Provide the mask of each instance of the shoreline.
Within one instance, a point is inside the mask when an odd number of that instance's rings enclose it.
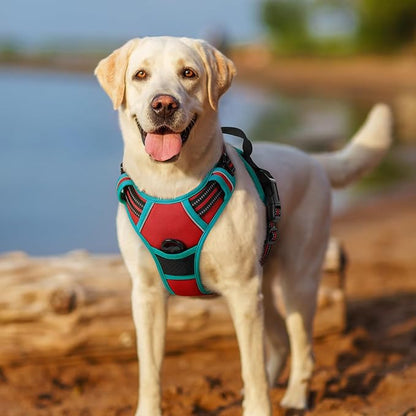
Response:
[[[236,80],[244,83],[262,88],[274,88],[294,94],[317,94],[321,96],[329,96],[373,99],[391,97],[403,92],[416,94],[416,55],[407,54],[382,56],[378,55],[369,55],[365,56],[357,55],[341,58],[302,56],[297,57],[273,56],[263,45],[254,45],[243,48],[232,48],[228,54],[236,65],[238,74]],[[58,53],[47,55],[38,54],[30,55],[22,55],[0,56],[0,68],[19,68],[31,70],[47,70],[63,72],[88,73],[92,74],[96,65],[105,55],[97,54]]]
[[[43,71],[65,72],[70,73],[90,73],[92,74],[96,65],[101,58],[97,55],[66,54],[46,56],[39,54],[37,55],[20,55],[8,57],[4,57],[0,56],[0,69],[5,69],[16,68],[24,70]]]
[[[357,55],[341,58],[305,56],[293,57],[275,56],[262,46],[254,46],[232,52],[231,57],[236,65],[239,77],[246,83],[269,88],[275,88],[295,94],[315,94],[332,97],[376,99],[393,97],[403,92],[416,94],[416,55]]]

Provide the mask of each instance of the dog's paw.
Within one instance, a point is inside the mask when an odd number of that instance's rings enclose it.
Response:
[[[301,388],[295,388],[297,389],[292,388],[287,391],[280,403],[281,407],[288,409],[299,410],[307,410],[307,393]]]

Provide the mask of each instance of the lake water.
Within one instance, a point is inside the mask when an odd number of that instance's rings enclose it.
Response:
[[[23,250],[34,255],[57,254],[75,249],[83,248],[93,252],[108,253],[117,251],[114,220],[116,209],[115,183],[117,179],[122,155],[122,142],[118,126],[116,113],[112,111],[110,102],[92,75],[72,74],[11,69],[0,69],[0,138],[1,142],[0,163],[0,251]],[[339,100],[308,98],[293,98],[277,93],[268,93],[235,84],[223,98],[220,111],[222,124],[240,127],[257,139],[278,140],[309,148],[327,148],[336,145],[351,133],[362,120],[357,115],[360,111],[350,103]],[[345,204],[345,195],[341,194],[337,199],[337,207]]]

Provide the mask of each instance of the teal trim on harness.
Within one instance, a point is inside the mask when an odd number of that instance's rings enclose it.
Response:
[[[196,268],[197,272],[196,278],[197,284],[200,290],[202,291],[206,290],[203,287],[200,276],[199,271],[199,264],[202,247],[208,235],[230,199],[235,188],[235,177],[228,174],[227,171],[227,177],[232,181],[233,187],[231,191],[229,189],[227,185],[222,184],[217,180],[225,193],[224,202],[216,213],[213,218],[209,223],[202,236],[198,244],[195,259],[195,264],[198,265]],[[209,292],[205,294],[209,294]]]
[[[163,199],[157,198],[140,191],[127,174],[123,173],[118,180],[117,192],[119,201],[124,205],[131,224],[136,232],[147,248],[152,256],[157,268],[162,281],[165,287],[170,294],[176,294],[169,285],[169,281],[194,281],[201,295],[213,294],[203,286],[201,279],[199,267],[201,253],[203,245],[209,233],[228,203],[235,188],[235,176],[225,169],[219,166],[215,166],[198,186],[184,195],[170,199]],[[178,204],[182,205],[183,209],[188,216],[200,230],[202,233],[197,244],[179,253],[167,253],[151,245],[148,240],[143,234],[143,228],[153,207],[159,204],[166,205]],[[221,204],[209,222],[205,222],[192,206],[190,200],[204,190],[211,181],[217,182],[223,193]],[[193,274],[175,275],[164,273],[162,262],[165,260],[169,262],[182,260],[192,258],[194,255],[193,266]],[[144,202],[143,207],[136,223],[134,220],[131,212],[129,209],[124,190],[127,186],[132,186],[137,194]]]
[[[205,230],[207,226],[207,225],[195,211],[192,207],[188,199],[182,202],[184,208],[191,218],[201,229]]]
[[[170,280],[187,280],[192,279],[195,277],[192,275],[177,276],[171,275],[166,275],[166,277]]]
[[[195,188],[189,192],[181,196],[175,198],[169,199],[164,199],[155,197],[147,194],[139,190],[136,186],[131,180],[131,182],[134,186],[137,193],[144,198],[149,201],[154,202],[161,204],[171,204],[179,202],[183,202],[187,200],[196,194],[201,190],[202,190],[209,180],[214,179],[211,177],[214,172],[221,169],[214,167],[207,175],[199,185]]]

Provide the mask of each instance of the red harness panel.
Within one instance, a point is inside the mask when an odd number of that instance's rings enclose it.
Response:
[[[172,204],[153,203],[153,204],[141,230],[141,233],[151,246],[160,249],[164,240],[174,238],[183,242],[186,248],[190,248],[198,244],[203,232],[190,217],[180,201]]]

